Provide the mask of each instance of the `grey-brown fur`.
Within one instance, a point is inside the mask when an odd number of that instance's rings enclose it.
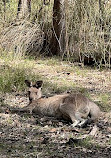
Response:
[[[41,85],[42,87],[42,81],[37,81],[36,84],[31,84],[31,82],[27,80],[25,82],[26,84],[29,88],[29,98],[30,102],[28,106],[24,107],[23,110],[29,110],[30,112],[34,112],[37,114],[41,114],[47,116],[53,116],[57,118],[62,118],[69,119],[71,120],[73,124],[71,125],[76,126],[83,126],[86,122],[90,121],[94,121],[97,120],[100,115],[101,112],[99,108],[95,103],[91,101],[87,98],[81,94],[76,94],[78,93],[72,94],[66,94],[56,95],[52,97],[46,98],[42,98]]]

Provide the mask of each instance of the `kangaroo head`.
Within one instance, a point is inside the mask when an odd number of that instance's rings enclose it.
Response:
[[[41,87],[43,83],[43,81],[41,81],[41,80],[34,83],[30,82],[29,80],[25,80],[25,84],[29,87],[28,91],[29,101],[32,102],[34,100],[41,98],[42,94],[41,89]]]

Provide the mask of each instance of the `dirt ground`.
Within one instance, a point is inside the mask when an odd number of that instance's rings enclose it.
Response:
[[[37,115],[33,114],[16,112],[12,109],[21,108],[27,105],[29,101],[27,97],[26,92],[17,93],[13,92],[15,93],[1,95],[0,104],[1,104],[0,109],[0,158],[111,158],[111,110],[107,111],[99,120],[96,125],[93,124],[89,125],[85,128],[72,128],[70,123],[63,120],[56,120],[55,118],[45,117],[41,117]],[[51,65],[47,65],[43,70],[44,64],[39,61],[36,64],[34,71],[46,76],[46,80],[53,82],[55,80],[60,84],[66,84],[73,80],[77,87],[82,85],[85,88],[89,89],[90,96],[94,99],[93,100],[98,102],[101,101],[103,106],[107,103],[110,108],[111,100],[106,98],[102,96],[102,101],[98,99],[97,95],[99,92],[110,93],[110,83],[106,81],[110,80],[109,75],[111,72],[109,71],[101,72],[93,70],[89,72],[76,70],[77,71],[72,72],[72,69],[69,74],[69,67],[67,70],[67,64],[63,71],[62,65],[60,70],[59,66],[55,68]],[[45,90],[46,94],[49,87],[48,86]],[[66,79],[64,82],[64,78]]]
[[[104,117],[100,118],[97,124],[96,132],[91,135],[92,130],[95,127],[93,123],[87,127],[82,129],[76,128],[72,128],[70,123],[63,121],[54,119],[56,118],[45,117],[41,117],[33,114],[33,115],[26,113],[17,113],[13,112],[13,106],[10,111],[10,105],[15,104],[14,108],[15,107],[22,107],[28,105],[28,98],[24,96],[18,95],[15,96],[7,94],[5,97],[5,103],[1,102],[0,117],[1,122],[0,125],[0,148],[1,150],[0,154],[0,158],[13,158],[11,157],[18,158],[16,157],[23,158],[54,158],[52,157],[61,158],[87,158],[110,158],[111,156],[111,113],[105,113]]]

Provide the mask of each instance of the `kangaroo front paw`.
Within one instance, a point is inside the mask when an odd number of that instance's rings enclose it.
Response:
[[[86,127],[87,123],[87,120],[84,120],[82,121],[78,124],[79,129],[80,128]]]

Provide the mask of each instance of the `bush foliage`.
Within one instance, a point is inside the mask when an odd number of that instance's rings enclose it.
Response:
[[[111,47],[110,43],[111,29],[110,30],[111,23],[110,19],[111,11],[111,2],[104,0],[70,0],[65,2],[66,36],[66,51],[62,57],[70,60],[71,61],[76,61],[83,62],[87,59],[92,62],[93,61],[97,64],[104,64],[110,68],[110,60],[111,52],[110,54]],[[44,5],[43,1],[39,0],[40,1],[32,0],[31,7],[31,13],[30,22],[33,24],[27,25],[26,33],[29,29],[31,30],[27,32],[25,38],[28,42],[24,42],[23,38],[24,34],[20,34],[18,30],[17,31],[16,38],[19,43],[19,47],[16,51],[23,52],[27,52],[27,46],[29,46],[29,52],[36,52],[41,50],[36,48],[35,36],[32,38],[29,37],[33,34],[33,29],[36,25],[39,31],[36,33],[40,35],[40,29],[41,31],[41,35],[45,34],[42,39],[42,46],[44,46],[43,38],[46,37],[45,40],[45,50],[44,50],[46,54],[50,54],[49,47],[50,39],[51,41],[52,27],[53,5],[54,1],[52,0],[47,4],[49,5]],[[5,48],[8,46],[8,50],[9,48],[8,41],[6,37],[10,36],[10,40],[12,44],[10,48],[14,47],[15,51],[17,46],[15,43],[13,34],[16,29],[18,29],[17,26],[15,27],[15,21],[17,13],[17,7],[18,5],[16,0],[7,0],[5,8],[4,9],[3,1],[0,2],[0,28],[2,36],[0,37],[6,41]],[[10,24],[14,24],[9,30]],[[8,30],[2,31],[8,26]],[[31,45],[30,44],[30,39],[33,39]],[[4,48],[2,40],[1,42],[2,47]],[[21,27],[24,25],[22,21]],[[42,47],[38,41],[40,48]],[[33,42],[35,42],[34,44],[33,46]],[[32,27],[32,29],[29,28]],[[13,29],[13,33],[12,32]]]

